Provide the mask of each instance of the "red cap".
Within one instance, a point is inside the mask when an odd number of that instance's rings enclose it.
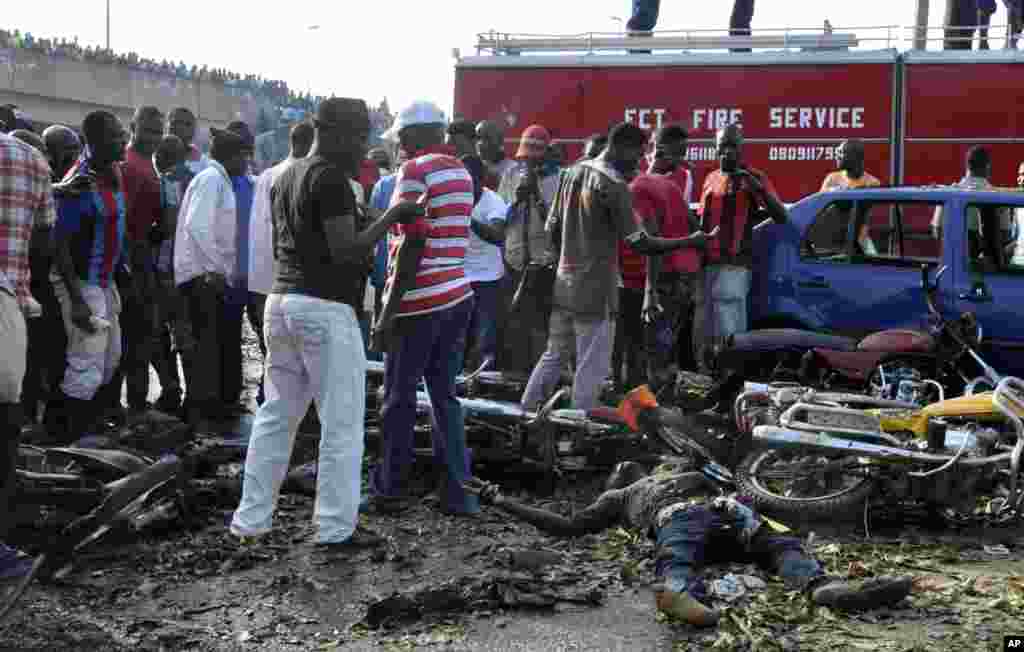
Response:
[[[524,130],[520,142],[515,158],[520,159],[530,158],[532,156],[539,157],[544,155],[547,147],[551,141],[551,136],[547,129],[539,125],[531,125]]]

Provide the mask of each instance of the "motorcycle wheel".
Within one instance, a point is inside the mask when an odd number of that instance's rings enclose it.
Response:
[[[748,454],[738,465],[734,474],[739,493],[750,496],[756,508],[766,514],[796,521],[831,520],[859,517],[861,507],[875,490],[875,479],[863,471],[863,467],[852,457],[831,457],[818,454],[808,455],[802,451],[760,450]],[[849,467],[862,469],[858,475],[843,474],[843,470]]]

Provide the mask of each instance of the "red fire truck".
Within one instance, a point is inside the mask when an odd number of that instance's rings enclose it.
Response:
[[[785,202],[793,202],[818,190],[825,175],[835,169],[835,146],[845,138],[858,137],[866,141],[867,169],[886,184],[952,183],[963,175],[965,151],[973,144],[988,145],[993,155],[995,185],[1014,186],[1017,166],[1024,158],[1024,54],[1015,50],[949,51],[866,49],[854,34],[826,34],[724,40],[727,47],[778,44],[780,51],[747,53],[686,51],[688,46],[700,47],[699,37],[603,38],[515,38],[508,35],[482,35],[478,49],[491,51],[457,61],[454,114],[471,120],[496,119],[506,124],[510,149],[518,134],[531,123],[544,124],[575,158],[585,138],[625,119],[648,129],[675,122],[684,125],[692,135],[689,156],[698,185],[715,163],[714,130],[734,121],[744,125],[747,164],[767,172]],[[657,54],[625,54],[629,46],[651,48]],[[684,52],[661,53],[672,46]]]

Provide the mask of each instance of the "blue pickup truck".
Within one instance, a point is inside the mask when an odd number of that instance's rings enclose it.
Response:
[[[921,282],[921,266],[947,267],[939,282],[939,308],[947,318],[972,311],[983,329],[982,356],[1002,374],[1024,375],[1024,193],[1011,190],[971,191],[945,186],[832,191],[809,196],[790,207],[790,222],[784,225],[769,225],[755,231],[755,264],[751,302],[752,328],[783,327],[801,328],[857,337],[886,328],[923,328],[928,314]]]

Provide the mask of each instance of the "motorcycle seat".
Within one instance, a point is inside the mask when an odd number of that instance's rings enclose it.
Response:
[[[857,350],[858,340],[839,336],[828,335],[801,329],[761,329],[732,335],[729,345],[733,350],[748,351],[770,351],[782,349],[799,350],[807,350],[817,348],[821,348],[839,351],[850,352]]]

